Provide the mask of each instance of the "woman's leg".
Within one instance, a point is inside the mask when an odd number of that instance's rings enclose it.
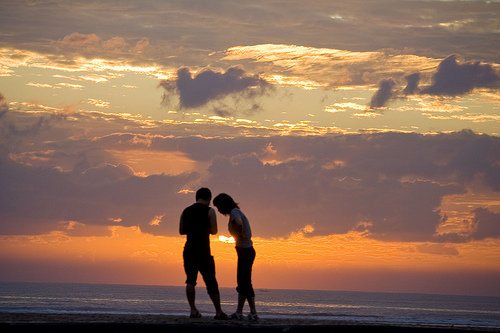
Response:
[[[247,298],[250,309],[250,311],[252,314],[256,314],[257,312],[256,313],[255,301],[255,297],[249,297]]]
[[[251,281],[251,277],[252,267],[255,256],[255,252],[253,248],[236,248],[238,255],[237,278],[238,304],[238,308],[237,310],[240,314],[242,311],[244,306],[245,300],[248,300],[249,306],[252,313],[256,313],[254,297],[254,293]]]
[[[243,292],[242,293],[242,289],[241,285],[243,284],[244,278],[245,263],[244,254],[242,250],[238,248],[236,248],[238,258],[237,265],[237,289],[236,287],[238,294],[238,303],[236,312],[240,314],[242,314],[246,298]]]
[[[250,309],[251,314],[255,314],[257,313],[255,305],[255,295],[251,281],[252,269],[253,263],[255,259],[256,253],[253,247],[248,251],[248,273],[249,289],[247,298]]]

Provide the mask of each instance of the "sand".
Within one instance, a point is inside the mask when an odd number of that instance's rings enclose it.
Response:
[[[299,319],[261,319],[257,322],[230,320],[222,321],[207,317],[196,319],[191,319],[186,316],[119,314],[44,314],[22,313],[0,313],[0,332],[20,332],[24,331],[49,332],[63,332],[86,331],[91,333],[95,330],[107,330],[111,332],[197,332],[206,332],[210,331],[223,332],[302,332],[306,333],[325,332],[435,332],[441,333],[454,332],[500,332],[499,328],[460,326],[405,324],[381,323],[364,323]]]

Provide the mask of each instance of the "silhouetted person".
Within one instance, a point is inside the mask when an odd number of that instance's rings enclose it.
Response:
[[[215,197],[213,202],[219,212],[225,215],[230,215],[229,219],[228,228],[231,235],[235,238],[236,244],[236,250],[238,258],[237,269],[237,281],[238,303],[236,312],[230,316],[234,319],[243,319],[242,313],[245,301],[247,299],[250,309],[249,320],[258,320],[255,304],[255,295],[252,284],[251,277],[253,263],[256,255],[251,238],[252,234],[249,222],[247,218],[239,208],[238,204],[227,194],[221,193]]]
[[[220,297],[218,285],[215,275],[215,265],[213,256],[211,255],[209,234],[217,234],[217,223],[215,210],[209,206],[211,198],[211,191],[207,188],[200,188],[196,193],[196,203],[184,209],[180,218],[180,226],[179,230],[180,234],[185,234],[187,238],[183,252],[184,266],[187,278],[186,283],[186,295],[191,309],[190,318],[198,318],[202,317],[195,305],[195,289],[198,273],[200,272],[205,283],[207,291],[215,307],[216,312],[215,319],[228,319],[227,315],[222,311],[220,303]]]

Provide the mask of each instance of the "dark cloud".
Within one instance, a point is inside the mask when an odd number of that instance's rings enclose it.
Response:
[[[420,73],[414,73],[405,77],[406,81],[407,81],[407,85],[403,91],[403,94],[407,95],[411,95],[417,93],[418,91],[418,86],[420,79]]]
[[[500,237],[500,214],[492,212],[485,208],[477,208],[474,212],[474,218],[473,222],[476,228],[475,232],[473,233],[472,238],[476,240],[479,240],[487,238],[495,238]]]
[[[386,180],[377,180],[381,175],[375,171],[363,170],[366,175],[356,175],[356,165],[343,170],[323,168],[319,163],[300,161],[293,161],[277,165],[264,165],[256,156],[241,156],[228,159],[224,158],[214,161],[210,169],[212,176],[210,183],[213,187],[234,194],[235,198],[256,222],[255,229],[257,234],[273,236],[284,236],[306,225],[313,225],[315,235],[340,234],[353,230],[366,231],[371,237],[384,240],[417,241],[430,240],[441,220],[438,209],[442,196],[461,191],[456,186],[442,185],[425,181],[411,183],[401,182],[391,177]],[[361,156],[351,157],[355,160],[362,160]]]
[[[446,220],[439,208],[444,196],[464,193],[474,187],[496,191],[500,190],[499,165],[500,138],[467,131],[434,135],[394,133],[334,135],[318,137],[274,136],[211,138],[178,136],[152,135],[151,128],[141,133],[117,133],[124,124],[117,119],[118,127],[111,126],[106,135],[74,137],[74,131],[61,131],[61,123],[72,127],[74,121],[54,117],[28,134],[18,128],[5,133],[0,130],[0,144],[8,137],[11,143],[0,150],[0,232],[4,234],[33,234],[62,229],[64,223],[78,226],[82,230],[88,230],[82,226],[139,225],[142,231],[165,235],[177,234],[178,215],[194,198],[179,191],[184,189],[195,190],[199,186],[209,186],[214,193],[227,192],[234,196],[251,220],[258,237],[283,237],[308,225],[314,225],[314,235],[340,234],[355,230],[365,232],[369,237],[387,240],[441,242],[451,240],[453,235],[435,237],[437,226]],[[117,161],[118,155],[142,150],[153,152],[178,152],[200,165],[207,165],[199,173],[168,175],[159,174],[141,177],[135,175],[126,160]],[[478,230],[475,237],[480,238],[487,233],[494,236],[500,232],[493,222],[498,216],[479,211],[476,215]],[[455,235],[454,241],[466,241],[472,238]],[[149,222],[159,219],[162,223],[155,227]],[[34,114],[30,123],[40,123]],[[165,165],[176,162],[166,158]],[[16,113],[9,112],[7,119]]]
[[[0,118],[7,113],[8,109],[8,105],[4,96],[0,93]]]
[[[15,163],[4,157],[0,162],[0,180],[2,187],[0,194],[0,234],[38,234],[61,228],[61,223],[72,221],[88,225],[105,225],[139,226],[146,232],[154,228],[156,232],[171,234],[178,228],[178,208],[187,203],[184,195],[178,193],[184,184],[193,179],[193,175],[172,176],[156,175],[145,177],[132,176],[128,167],[107,165],[89,168],[82,172],[63,172],[57,169],[32,167]],[[159,226],[151,226],[150,223],[156,216],[160,216],[162,221]]]
[[[406,76],[407,84],[403,91],[403,95],[425,94],[447,96],[456,96],[465,94],[470,92],[475,88],[499,88],[500,78],[495,72],[491,65],[478,62],[470,62],[459,64],[455,55],[451,55],[443,60],[439,65],[437,71],[432,77],[432,84],[422,89],[419,89],[421,74],[417,72]],[[379,89],[372,98],[370,105],[371,109],[384,106],[388,100],[395,97],[397,93],[393,91],[395,83],[392,79],[380,81]]]
[[[393,87],[395,86],[395,82],[391,79],[387,79],[380,82],[378,91],[373,95],[370,104],[370,108],[376,108],[383,107],[387,102],[393,95]]]
[[[266,157],[275,160],[285,160],[291,156],[296,158],[277,164],[264,164],[265,157],[241,151],[239,155],[220,158],[214,161],[210,169],[212,175],[211,186],[233,193],[246,209],[250,210],[257,221],[274,221],[270,223],[258,223],[257,229],[260,234],[271,235],[286,235],[285,230],[297,230],[305,224],[313,224],[316,234],[344,233],[350,230],[366,230],[371,237],[386,240],[445,241],[435,235],[437,226],[444,221],[439,209],[442,199],[446,195],[463,193],[475,178],[494,172],[498,157],[494,151],[500,148],[499,138],[465,132],[430,136],[406,134],[353,135],[330,138],[269,138],[275,152]],[[471,163],[464,163],[467,155]],[[262,152],[266,142],[262,142]],[[475,164],[471,161],[482,161]],[[492,184],[485,183],[492,188]]]
[[[494,87],[498,86],[500,78],[495,72],[492,66],[488,64],[482,64],[479,62],[468,62],[461,64],[457,63],[456,55],[451,55],[443,60],[438,67],[437,71],[433,76],[433,81],[432,85],[422,90],[423,94],[439,95],[454,96],[466,94],[475,88],[488,87]]]
[[[229,68],[226,72],[217,72],[210,69],[205,69],[198,73],[194,77],[188,68],[182,67],[177,72],[177,78],[173,81],[161,81],[160,85],[166,90],[167,98],[172,94],[177,94],[179,97],[179,108],[195,108],[203,106],[212,101],[220,100],[229,95],[237,95],[246,98],[252,98],[263,94],[271,85],[257,75],[249,76],[241,68],[233,67]]]
[[[83,171],[80,176],[82,182],[88,184],[105,184],[110,183],[129,178],[129,177],[133,176],[133,171],[130,167],[121,164],[117,165],[109,164],[105,164],[95,167],[91,167]]]

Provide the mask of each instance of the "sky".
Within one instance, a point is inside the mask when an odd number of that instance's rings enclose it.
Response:
[[[64,282],[184,285],[182,254],[185,238],[177,233],[181,211],[193,202],[196,189],[209,186],[214,196],[223,192],[232,195],[250,221],[257,256],[252,276],[255,288],[312,289],[500,296],[500,2],[451,0],[309,1],[151,1],[16,1],[0,1],[0,250],[0,281]],[[236,255],[233,244],[226,242],[228,217],[218,214],[218,234],[210,238],[220,286],[236,286]]]

